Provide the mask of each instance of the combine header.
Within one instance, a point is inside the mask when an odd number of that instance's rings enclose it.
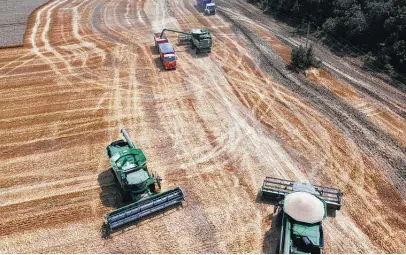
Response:
[[[324,237],[322,225],[322,221],[327,217],[327,210],[340,210],[342,199],[342,193],[339,189],[314,185],[276,178],[270,177],[266,177],[261,188],[261,197],[270,199],[278,203],[275,208],[275,212],[279,208],[282,215],[282,228],[277,253],[291,254],[310,253],[321,253],[324,246]]]
[[[123,128],[121,131],[125,139],[116,141],[106,147],[107,152],[112,168],[111,170],[115,180],[120,189],[120,192],[123,202],[127,202],[131,201],[132,203],[106,214],[105,218],[108,232],[110,232],[122,226],[158,211],[182,202],[185,197],[184,193],[180,187],[176,188],[160,193],[161,185],[160,186],[161,178],[150,174],[146,165],[146,158],[142,151],[136,147],[129,137],[126,131]]]
[[[285,196],[302,188],[306,188],[305,192],[307,192],[318,196],[326,202],[327,208],[328,210],[332,209],[336,210],[340,210],[341,207],[342,193],[339,189],[335,188],[312,185],[305,183],[295,182],[288,180],[277,178],[270,177],[266,177],[261,188],[262,196],[269,199],[279,201],[284,200]]]

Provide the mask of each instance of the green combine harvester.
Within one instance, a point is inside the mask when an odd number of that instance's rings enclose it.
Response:
[[[164,192],[160,192],[161,186],[161,179],[155,175],[151,175],[147,168],[146,162],[146,158],[142,150],[136,148],[135,144],[130,139],[126,131],[123,128],[121,131],[125,139],[116,141],[106,147],[107,154],[110,160],[111,168],[114,178],[120,190],[121,197],[124,202],[132,202],[132,203],[113,211],[109,212],[105,217],[108,232],[111,232],[120,227],[161,210],[182,202],[185,197],[184,193],[180,187],[175,188]]]
[[[171,29],[164,29],[162,30],[160,38],[164,38],[164,35],[165,31],[174,32],[174,33],[178,33],[180,34],[178,38],[178,43],[182,45],[190,45],[192,49],[195,49],[197,55],[198,54],[204,52],[210,53],[213,45],[211,34],[207,28],[199,28],[197,29],[192,29],[191,31],[187,32],[179,31]]]
[[[271,177],[267,177],[264,182],[261,188],[261,196],[277,203],[275,211],[279,209],[282,216],[282,226],[280,238],[277,250],[277,253],[286,254],[321,254],[324,247],[324,237],[323,233],[322,222],[327,216],[327,210],[337,211],[341,208],[342,193],[339,189],[319,186]]]

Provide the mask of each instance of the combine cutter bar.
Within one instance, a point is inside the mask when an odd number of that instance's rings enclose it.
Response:
[[[174,189],[167,191],[137,202],[128,205],[111,212],[106,215],[106,221],[109,231],[113,231],[118,228],[129,223],[156,212],[174,205],[183,201],[185,196],[181,188],[178,187]]]
[[[261,190],[264,197],[275,200],[282,200],[285,196],[287,194],[291,193],[293,190],[293,186],[294,182],[292,181],[281,179],[280,178],[266,177],[262,186]]]
[[[320,197],[326,202],[327,208],[328,209],[340,210],[341,206],[342,198],[343,193],[339,189],[335,188],[318,186],[317,185],[313,185],[318,192],[320,193]]]
[[[262,193],[262,196],[275,200],[280,200],[284,199],[285,195],[286,195],[294,191],[293,188],[295,182],[288,180],[278,178],[270,177],[266,177],[263,184],[261,189]],[[328,209],[340,210],[341,207],[342,193],[338,188],[325,187],[316,185],[312,185],[319,194],[319,195],[326,203]]]

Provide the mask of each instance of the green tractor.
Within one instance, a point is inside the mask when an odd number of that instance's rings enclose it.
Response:
[[[110,160],[112,174],[120,191],[121,197],[124,203],[132,202],[132,203],[106,214],[105,218],[108,232],[114,231],[116,229],[129,223],[156,212],[182,202],[185,198],[185,194],[180,187],[175,188],[164,192],[160,192],[161,186],[161,179],[148,171],[146,163],[146,158],[142,150],[136,148],[135,144],[130,139],[124,128],[121,131],[125,139],[116,141],[106,147],[107,154]]]
[[[327,210],[334,212],[341,209],[342,192],[339,189],[314,185],[271,177],[267,177],[262,185],[260,193],[263,198],[269,199],[277,203],[274,213],[279,209],[279,213],[282,217],[282,224],[280,237],[277,250],[277,253],[286,254],[321,254],[324,247],[324,237],[322,225],[322,221],[327,217]]]
[[[165,38],[164,34],[166,30],[167,31],[177,33],[179,33],[178,42],[181,45],[190,45],[192,49],[194,49],[197,55],[198,54],[204,52],[210,53],[213,45],[211,34],[207,28],[199,28],[197,29],[191,29],[191,31],[187,32],[179,31],[171,29],[164,29],[161,33],[160,38]]]

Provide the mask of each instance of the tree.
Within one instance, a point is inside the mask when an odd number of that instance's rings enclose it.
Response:
[[[310,47],[306,48],[301,45],[297,48],[294,48],[291,53],[291,64],[296,67],[303,70],[308,68],[312,66],[316,67],[320,67],[321,61],[316,58],[314,52],[313,47],[311,44]]]
[[[310,21],[318,27],[320,34],[324,35],[331,46],[337,46],[343,49],[350,49],[350,54],[360,56],[366,55],[364,59],[366,60],[365,66],[370,70],[383,71],[398,79],[406,75],[406,0],[247,0],[253,3],[262,3],[264,8],[271,14],[276,14],[275,17],[279,17],[288,18],[297,24]],[[307,50],[299,48],[292,51],[292,62],[298,63],[298,66],[309,65],[305,56]],[[369,52],[365,55],[363,52]]]

